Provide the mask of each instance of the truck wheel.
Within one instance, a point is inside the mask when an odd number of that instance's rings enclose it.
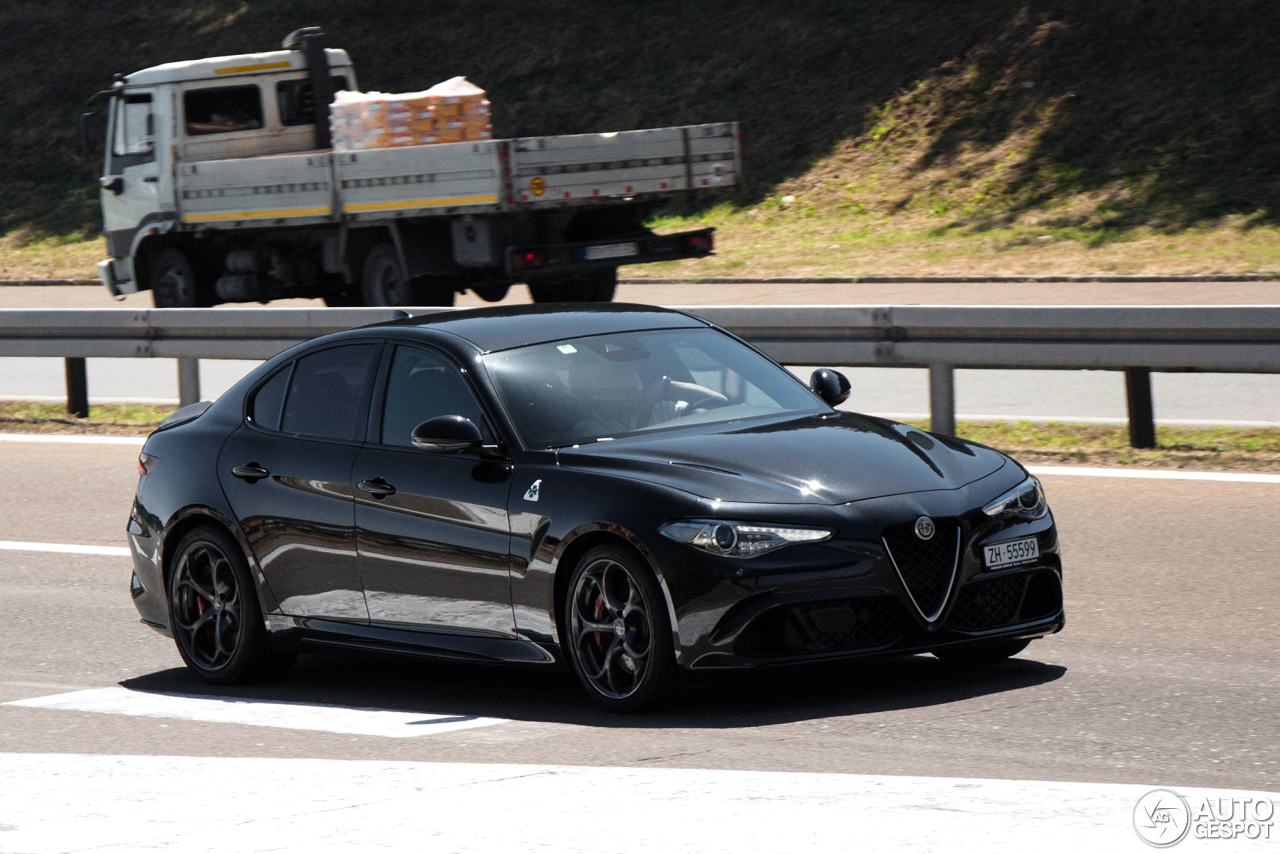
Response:
[[[575,302],[608,302],[613,300],[616,288],[617,276],[617,268],[609,268],[594,273],[582,278],[556,283],[529,283],[529,288],[532,300],[536,303]]]
[[[500,283],[488,283],[486,284],[478,284],[472,285],[471,290],[482,300],[488,302],[499,302],[506,298],[510,288],[510,284]]]
[[[158,253],[152,261],[150,278],[153,297],[153,304],[156,308],[208,306],[213,304],[208,295],[210,283],[203,280],[185,253],[176,247],[169,247]]]
[[[401,275],[397,253],[392,245],[385,243],[374,245],[367,253],[363,264],[361,280],[361,288],[364,306],[412,306],[410,282]]]

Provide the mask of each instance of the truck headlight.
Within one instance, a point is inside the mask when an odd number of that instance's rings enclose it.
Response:
[[[758,523],[720,520],[677,520],[660,525],[658,531],[664,536],[677,542],[691,545],[716,555],[734,558],[750,558],[794,544],[820,542],[830,538],[835,533],[827,529],[803,528],[775,526]]]
[[[1029,476],[1026,480],[983,507],[983,511],[987,516],[1029,519],[1033,520],[1043,518],[1048,512],[1047,502],[1041,483],[1033,476]]]

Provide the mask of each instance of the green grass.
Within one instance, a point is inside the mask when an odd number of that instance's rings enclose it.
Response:
[[[91,404],[88,418],[73,418],[68,415],[64,403],[25,401],[0,401],[0,432],[73,433],[117,434],[140,435],[154,430],[166,416],[175,410],[177,406],[131,403]]]
[[[1139,451],[1129,447],[1126,426],[1019,422],[959,422],[957,435],[997,448],[1027,462],[1209,469],[1236,469],[1262,471],[1280,471],[1280,429],[1245,429],[1221,427],[1197,429],[1157,426],[1157,448]],[[76,433],[142,435],[154,429],[176,406],[126,403],[92,405],[88,419],[69,418],[62,403],[0,400],[0,432]],[[927,420],[913,425],[928,430]]]
[[[1259,471],[1280,471],[1280,429],[1247,429],[1227,427],[1188,428],[1156,426],[1156,449],[1139,450],[1129,447],[1128,426],[1022,422],[961,422],[957,424],[957,435],[1001,450],[1027,462],[1103,465],[1128,465],[1165,468],[1236,469]],[[928,421],[914,424],[921,429],[928,429]]]
[[[1280,28],[1280,5],[1259,0],[1104,4],[979,0],[940,7],[931,0],[803,0],[799,3],[669,2],[600,4],[579,0],[533,0],[523,3],[380,0],[359,4],[328,0],[141,0],[128,4],[21,0],[0,5],[0,33],[12,34],[0,52],[0,138],[9,166],[0,178],[0,276],[85,276],[99,225],[95,183],[100,163],[80,152],[76,125],[86,97],[110,82],[111,75],[173,60],[274,49],[282,35],[304,23],[323,23],[333,44],[351,52],[363,88],[405,92],[462,73],[489,91],[499,136],[587,132],[726,120],[742,122],[749,186],[726,206],[663,220],[668,225],[707,218],[721,222],[723,256],[678,268],[682,273],[1063,272],[1235,272],[1280,270],[1280,136],[1273,132],[1280,101],[1271,34]]]

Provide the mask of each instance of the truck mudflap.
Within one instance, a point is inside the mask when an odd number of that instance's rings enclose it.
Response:
[[[705,257],[714,254],[714,227],[665,235],[647,234],[584,242],[514,247],[508,250],[506,257],[507,272],[517,280],[560,278],[617,266]]]

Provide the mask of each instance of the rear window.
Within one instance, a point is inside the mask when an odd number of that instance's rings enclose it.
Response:
[[[284,432],[320,438],[353,440],[359,417],[359,406],[368,377],[370,361],[374,350],[373,344],[336,346],[304,357],[296,362],[286,400],[280,429]]]
[[[276,84],[276,91],[281,123],[287,126],[313,123],[315,118],[314,102],[310,80],[304,79],[281,81]],[[339,75],[330,77],[334,93],[348,88],[346,77]]]
[[[256,85],[234,86],[191,90],[184,94],[184,111],[187,135],[199,135],[261,129],[263,125],[263,114],[260,88]]]

